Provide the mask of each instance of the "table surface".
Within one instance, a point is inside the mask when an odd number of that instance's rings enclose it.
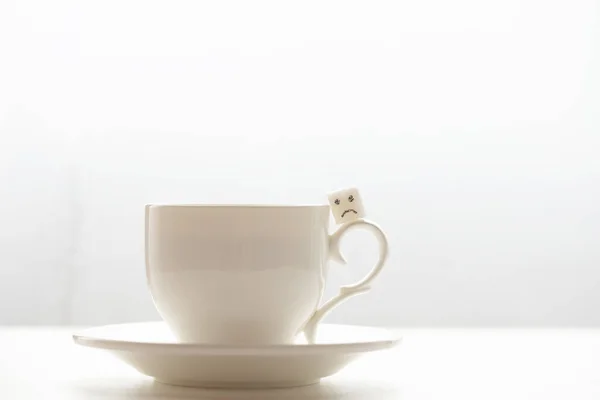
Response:
[[[402,329],[403,343],[394,350],[373,354],[360,359],[335,376],[323,380],[320,385],[291,389],[238,391],[185,388],[158,384],[101,350],[78,347],[72,343],[70,328],[0,328],[0,399],[79,399],[229,399],[342,399],[346,400],[475,399],[600,399],[600,330],[552,329],[523,330],[509,329]]]

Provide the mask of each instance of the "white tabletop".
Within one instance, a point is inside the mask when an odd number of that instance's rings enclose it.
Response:
[[[342,399],[346,400],[468,399],[600,399],[600,330],[485,330],[471,329],[403,330],[403,342],[398,349],[369,356],[359,360],[340,373],[317,385],[303,388],[260,391],[207,390],[169,386],[156,383],[101,350],[81,348],[73,344],[70,334],[73,329],[57,328],[0,328],[0,399],[79,399],[268,399]]]

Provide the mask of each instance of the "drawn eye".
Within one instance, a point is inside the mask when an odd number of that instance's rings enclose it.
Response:
[[[353,202],[354,200],[353,194],[352,196],[351,194],[348,198],[349,202]]]
[[[341,204],[340,203],[340,200],[338,199],[337,199],[333,202],[337,205]]]

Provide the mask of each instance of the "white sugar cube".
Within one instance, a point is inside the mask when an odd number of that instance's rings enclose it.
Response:
[[[328,197],[332,213],[337,224],[341,224],[365,217],[364,209],[360,195],[356,188],[349,188],[330,193]]]

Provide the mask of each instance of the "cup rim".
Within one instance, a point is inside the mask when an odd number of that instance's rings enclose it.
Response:
[[[239,204],[233,203],[163,203],[151,203],[146,205],[146,207],[166,208],[170,207],[177,208],[240,208],[238,209],[247,208],[266,208],[285,209],[292,208],[290,209],[303,208],[330,208],[329,204],[319,203],[321,204],[301,204],[279,203],[241,203]]]

